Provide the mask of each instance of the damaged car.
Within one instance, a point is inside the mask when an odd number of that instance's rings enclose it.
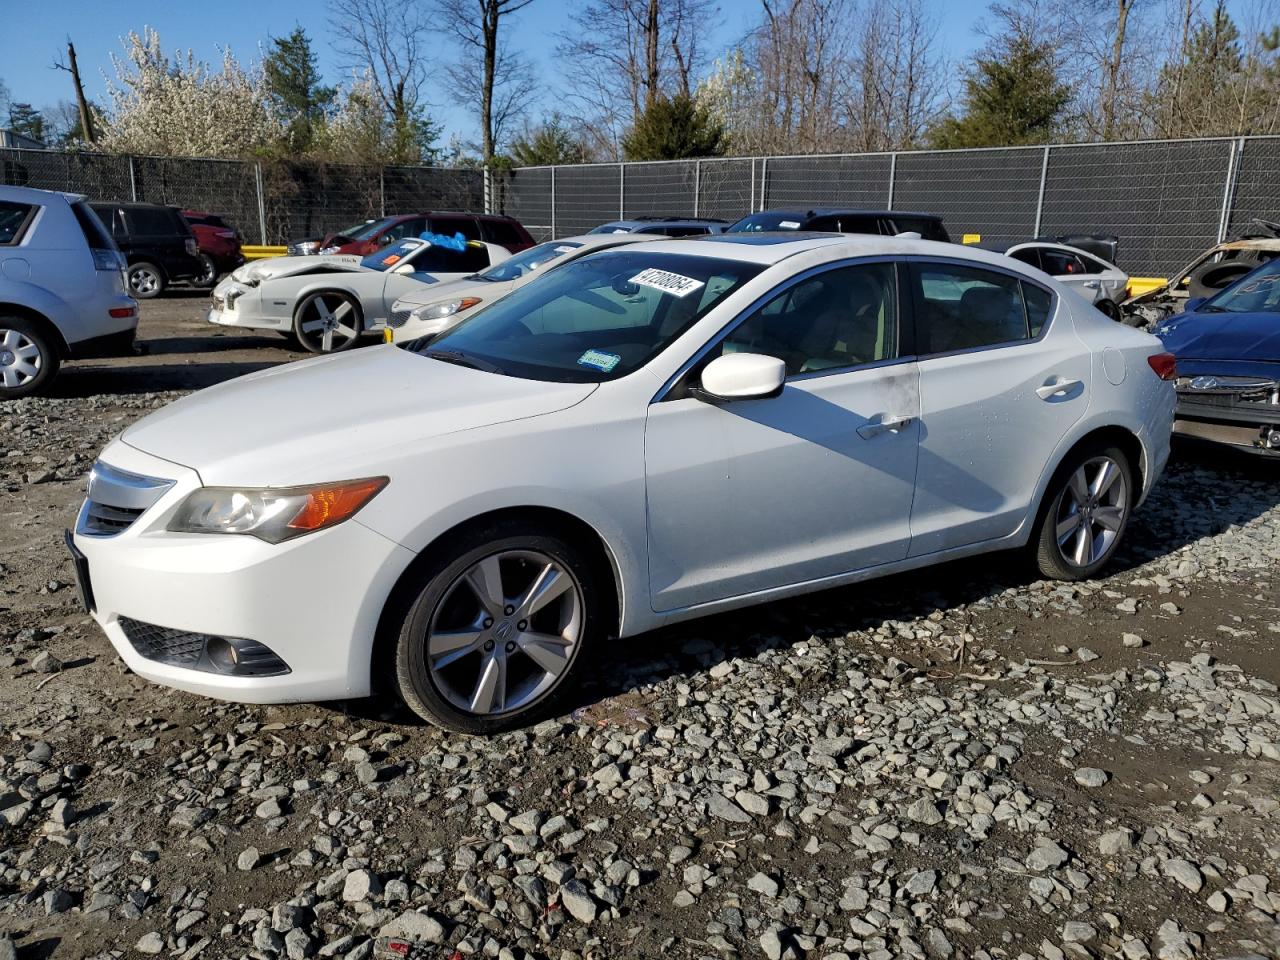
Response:
[[[1121,319],[1119,302],[1123,300],[1129,283],[1129,276],[1112,263],[1083,249],[1062,243],[1042,241],[1032,241],[1011,246],[1005,251],[1006,255],[1042,270],[1092,304],[1112,320]]]
[[[1280,223],[1254,218],[1243,236],[1237,239],[1218,244],[1201,253],[1185,267],[1174,274],[1164,285],[1130,298],[1120,305],[1125,322],[1139,327],[1157,324],[1169,317],[1183,311],[1188,300],[1211,297],[1262,264],[1280,256]]]
[[[1158,323],[1152,330],[1176,357],[1177,404],[1174,431],[1175,435],[1222,444],[1244,451],[1280,457],[1280,257],[1257,268],[1212,298],[1190,298],[1181,314]]]
[[[320,255],[276,257],[240,267],[214,289],[207,320],[218,325],[278,331],[290,336],[309,352],[332,353],[352,347],[366,331],[384,326],[394,301],[413,291],[468,276],[511,257],[507,249],[496,244],[430,234],[404,239],[364,257]]]

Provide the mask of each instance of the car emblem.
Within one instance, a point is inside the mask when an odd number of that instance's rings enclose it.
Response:
[[[1220,387],[1220,382],[1217,377],[1211,376],[1200,376],[1192,379],[1189,384],[1189,387],[1194,390],[1211,390]]]

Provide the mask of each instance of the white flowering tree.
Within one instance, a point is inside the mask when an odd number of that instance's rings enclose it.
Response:
[[[228,49],[224,51],[220,70],[213,70],[189,50],[171,60],[162,50],[157,32],[147,27],[141,36],[131,31],[124,40],[124,58],[112,57],[116,79],[107,81],[110,106],[101,146],[111,152],[149,155],[241,158],[264,152],[279,142],[285,130],[269,108],[260,65],[244,68]]]

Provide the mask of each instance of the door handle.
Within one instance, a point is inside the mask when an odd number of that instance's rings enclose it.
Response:
[[[1099,282],[1095,280],[1084,281],[1083,287],[1095,290],[1099,288]]]
[[[870,440],[885,433],[898,434],[915,420],[913,416],[893,416],[885,415],[858,428],[857,432],[862,438]]]
[[[1036,388],[1036,395],[1043,400],[1048,401],[1056,397],[1062,397],[1072,390],[1082,385],[1082,381],[1077,379],[1068,379],[1057,377]]]

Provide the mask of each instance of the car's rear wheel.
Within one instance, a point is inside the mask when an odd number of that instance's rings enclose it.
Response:
[[[1035,544],[1037,565],[1044,576],[1061,580],[1082,580],[1093,576],[1111,559],[1127,527],[1137,492],[1128,455],[1118,447],[1098,443],[1081,449],[1057,471],[1046,493]]]
[[[55,345],[39,325],[24,317],[0,314],[0,399],[14,399],[36,393],[55,376],[60,364],[60,358]]]
[[[201,269],[192,282],[196,287],[209,288],[214,286],[218,277],[218,269],[212,258],[205,254],[200,254]]]
[[[571,540],[531,525],[508,522],[473,530],[421,572],[419,593],[405,617],[396,644],[395,670],[398,689],[406,704],[424,719],[449,730],[480,735],[524,725],[548,713],[602,628],[600,589],[588,553]]]
[[[331,353],[347,349],[358,341],[362,323],[359,305],[351,295],[337,291],[323,291],[308,295],[296,308],[293,332],[300,344],[307,350],[314,353]]]
[[[127,272],[127,280],[131,295],[139,299],[150,299],[159,296],[165,288],[165,282],[163,274],[157,266],[151,263],[143,261],[129,265]]]
[[[1099,301],[1096,305],[1097,309],[1113,321],[1119,321],[1122,319],[1120,309],[1114,301],[1107,299]]]

